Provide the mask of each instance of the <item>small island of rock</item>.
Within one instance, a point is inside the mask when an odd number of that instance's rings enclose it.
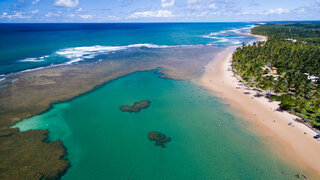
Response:
[[[136,102],[132,105],[134,106],[120,106],[120,110],[124,112],[136,112],[134,113],[140,112],[141,109],[144,109],[149,107],[151,102],[147,100],[142,100],[144,101]]]
[[[150,141],[154,141],[157,143],[154,145],[158,145],[164,148],[165,147],[165,143],[167,143],[171,141],[171,138],[170,137],[166,137],[164,134],[157,132],[150,132],[148,136],[148,137]]]

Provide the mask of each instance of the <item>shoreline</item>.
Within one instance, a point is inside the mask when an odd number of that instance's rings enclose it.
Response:
[[[285,111],[283,113],[276,110],[279,106],[279,102],[270,102],[266,97],[254,97],[255,91],[242,84],[234,75],[232,69],[232,55],[236,48],[237,47],[229,47],[218,55],[214,60],[209,63],[206,67],[205,73],[200,80],[200,85],[212,91],[217,96],[227,101],[232,108],[240,112],[235,113],[249,122],[249,129],[261,136],[272,152],[288,163],[299,167],[308,172],[307,176],[311,176],[320,177],[320,168],[319,164],[320,160],[320,145],[318,141],[312,138],[316,133],[306,125],[293,121],[298,117]],[[254,35],[252,33],[251,36],[257,37],[259,41],[263,41],[267,40],[267,37]],[[293,122],[293,126],[288,125],[289,122]]]

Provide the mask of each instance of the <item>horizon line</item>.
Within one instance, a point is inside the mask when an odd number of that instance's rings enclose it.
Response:
[[[162,23],[254,23],[258,22],[262,23],[271,22],[320,22],[320,18],[319,20],[292,20],[274,21],[198,21],[189,21],[191,22],[185,21],[178,21],[172,22],[174,21],[166,22],[147,22],[149,21],[141,22],[0,22],[0,24],[125,24],[134,23],[138,24],[139,23],[143,24],[143,23],[147,24],[148,23],[152,23],[157,24],[157,23],[161,24]]]

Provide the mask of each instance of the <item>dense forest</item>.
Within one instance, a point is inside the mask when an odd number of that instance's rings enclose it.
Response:
[[[260,42],[249,45],[244,44],[236,50],[233,56],[233,69],[246,83],[252,87],[257,87],[266,90],[272,95],[269,99],[281,101],[280,106],[281,110],[287,110],[299,116],[313,126],[320,129],[320,90],[318,77],[320,77],[320,23],[279,23],[275,24],[269,24],[261,25],[252,29],[252,33],[258,35],[263,35],[268,37],[267,42]]]
[[[320,42],[320,22],[316,23],[281,23],[271,24],[271,23],[261,26],[252,29],[252,33],[266,36],[271,37],[283,39],[294,39],[305,42],[319,44]]]

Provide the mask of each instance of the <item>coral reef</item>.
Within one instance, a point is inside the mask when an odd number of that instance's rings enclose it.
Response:
[[[8,130],[0,136],[0,157],[1,161],[0,166],[0,179],[8,179],[12,180],[19,179],[41,179],[43,178],[48,179],[59,178],[66,170],[69,166],[69,162],[62,158],[66,153],[61,141],[47,142],[46,141],[48,130],[30,130],[25,132],[17,133],[19,129],[15,128],[10,133]]]
[[[154,145],[158,145],[164,148],[165,147],[165,143],[167,143],[171,141],[171,138],[169,137],[167,137],[163,134],[159,132],[150,132],[148,136],[148,137],[150,141],[154,141],[157,143]]]
[[[142,100],[144,101],[136,102],[131,106],[120,106],[120,110],[124,112],[136,112],[134,113],[140,112],[141,109],[144,109],[149,107],[150,105],[150,101],[146,100]]]

